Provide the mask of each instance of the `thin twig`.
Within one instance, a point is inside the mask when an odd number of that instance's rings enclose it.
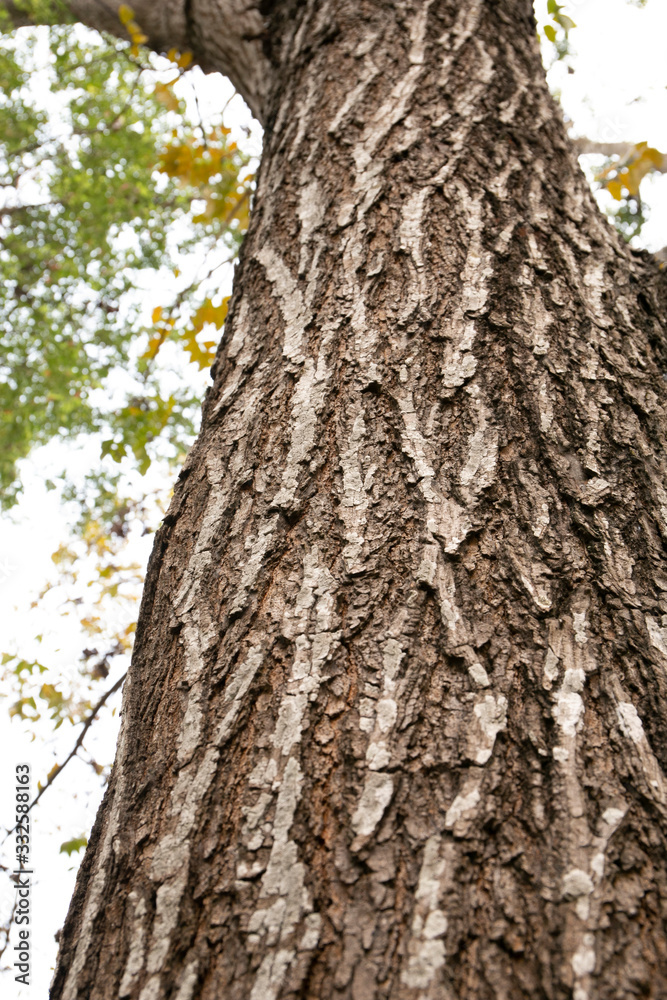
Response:
[[[199,120],[198,123],[198,127],[201,133],[204,149],[208,151],[208,143],[206,131],[204,126],[202,113],[197,90],[191,80],[190,81],[191,87],[194,99],[196,109]]]
[[[82,730],[72,750],[61,766],[57,764],[57,769],[52,770],[51,775],[30,804],[27,811],[29,813],[37,803],[46,790],[52,785],[58,775],[61,774],[66,766],[77,753],[82,744],[87,732],[92,724],[98,711],[102,708],[110,696],[114,694],[122,685],[127,675],[126,671],[112,687],[105,692],[91,711],[86,719]]]
[[[112,695],[121,687],[127,675],[127,670],[115,683],[112,687],[105,692],[86,718],[81,732],[73,748],[64,762],[53,769],[45,784],[39,791],[26,810],[26,816],[33,808],[45,792],[62,772],[69,762],[77,753],[98,712]],[[17,829],[15,825],[6,835],[2,843]]]
[[[18,898],[19,897],[15,896],[14,902],[6,924],[0,928],[0,934],[4,935],[4,941],[0,947],[0,959],[2,958],[9,944],[9,940],[11,929],[13,925],[16,913]]]
[[[219,112],[220,119],[224,121],[224,115],[231,102],[239,95],[235,87],[232,93],[227,100]]]

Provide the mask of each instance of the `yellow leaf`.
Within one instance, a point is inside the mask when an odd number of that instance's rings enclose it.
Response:
[[[622,185],[620,181],[616,180],[612,180],[607,183],[607,189],[615,200],[620,201],[622,196]]]
[[[191,64],[193,57],[191,52],[187,51],[181,54],[180,54],[176,61],[178,66],[183,69],[187,68]]]
[[[645,141],[636,145],[636,149],[640,155],[628,163],[627,168],[621,175],[630,194],[634,196],[638,194],[640,185],[643,178],[657,167],[661,167],[663,159],[662,154],[656,149],[648,146]]]
[[[122,24],[126,25],[130,23],[134,17],[134,11],[129,6],[125,4],[121,4],[118,11],[119,18]]]
[[[213,322],[217,329],[221,329],[226,319],[227,315],[230,296],[226,296],[221,302],[219,306],[215,307],[214,312],[214,318]]]
[[[160,305],[159,307],[154,308],[152,312],[151,317],[153,324],[157,324],[162,317],[163,309]]]
[[[80,623],[87,633],[91,635],[97,634],[102,632],[102,628],[97,624],[100,620],[98,616],[89,616],[81,619]]]
[[[205,299],[192,316],[191,324],[192,330],[196,333],[200,332],[206,324],[210,324],[214,326],[218,329],[222,327],[225,321],[228,309],[229,297],[225,297],[218,306],[214,306],[210,298]]]
[[[150,337],[146,351],[140,356],[140,360],[149,361],[155,358],[168,335],[176,322],[173,317],[161,322],[159,332]],[[153,322],[158,322],[162,314],[162,307],[157,307],[153,312]],[[155,318],[159,311],[159,317]]]
[[[196,331],[190,330],[184,338],[183,346],[192,363],[196,363],[200,370],[210,367],[214,359],[216,345],[212,342],[208,342],[202,346],[198,342],[196,338]]]
[[[631,196],[637,196],[641,180],[647,171],[642,169],[641,160],[636,164],[633,164],[626,169],[620,172],[618,176],[628,191]]]
[[[180,103],[170,88],[169,84],[158,83],[155,87],[154,94],[157,100],[171,111],[177,111]]]
[[[658,168],[662,167],[663,162],[665,158],[661,152],[657,149],[649,146],[645,151],[644,155],[649,159],[654,166]]]

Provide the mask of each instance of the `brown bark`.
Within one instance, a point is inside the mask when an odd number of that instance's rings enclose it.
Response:
[[[319,0],[268,11],[273,82],[258,195],[197,444],[187,461],[151,560],[112,780],[94,830],[63,935],[52,998],[407,1000],[602,1000],[667,994],[667,618],[664,343],[655,262],[623,246],[593,203],[546,87],[528,0]]]

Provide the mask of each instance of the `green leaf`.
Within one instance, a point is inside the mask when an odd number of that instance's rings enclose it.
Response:
[[[71,857],[72,853],[77,852],[85,848],[88,843],[87,837],[82,835],[83,836],[61,843],[59,851],[60,853],[64,853]]]
[[[571,18],[566,15],[558,14],[554,18],[558,24],[562,27],[566,34],[571,30],[576,27],[575,23]]]

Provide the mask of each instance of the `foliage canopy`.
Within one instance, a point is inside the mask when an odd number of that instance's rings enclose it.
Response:
[[[0,182],[3,189],[0,226],[3,248],[0,254],[0,485],[5,506],[12,503],[20,487],[16,465],[34,447],[53,438],[95,432],[101,436],[101,454],[117,461],[128,454],[143,472],[156,455],[175,457],[182,453],[194,433],[200,398],[187,384],[165,391],[164,368],[157,356],[166,340],[177,344],[200,369],[211,364],[216,338],[203,336],[206,326],[221,328],[226,309],[211,280],[179,285],[181,261],[205,246],[218,262],[235,256],[246,225],[252,184],[247,158],[230,138],[221,121],[208,128],[190,123],[173,88],[190,59],[173,52],[171,69],[157,73],[158,61],[132,43],[126,45],[74,26],[43,28],[2,39],[0,70],[4,84],[0,102]]]

